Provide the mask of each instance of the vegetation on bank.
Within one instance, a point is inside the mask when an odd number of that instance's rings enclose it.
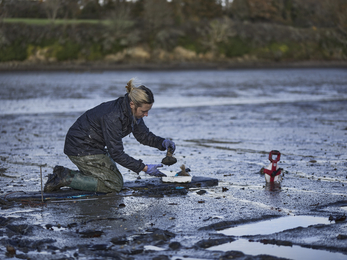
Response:
[[[42,25],[18,23],[5,23],[1,25],[0,35],[2,43],[0,47],[0,62],[11,61],[54,62],[73,60],[84,61],[91,61],[102,60],[119,63],[140,62],[158,62],[187,61],[202,62],[255,61],[291,61],[314,60],[346,60],[347,54],[347,49],[343,39],[336,30],[311,28],[301,29],[269,24],[261,24],[235,23],[230,20],[226,21],[215,20],[204,30],[198,27],[170,35],[163,34],[155,35],[142,39],[136,30],[119,36],[111,25],[82,23],[78,24],[52,24]],[[216,28],[213,23],[220,23]]]
[[[128,1],[104,1],[104,6],[99,6],[98,1],[86,0],[83,8],[72,4],[82,3],[84,1],[68,1],[71,5],[57,10],[56,15],[51,14],[49,19],[42,18],[44,14],[42,4],[50,1],[21,1],[37,5],[29,18],[19,18],[21,5],[17,6],[19,11],[15,12],[7,6],[12,17],[3,18],[0,23],[0,62],[13,61],[45,62],[76,61],[102,61],[116,63],[149,62],[153,63],[178,62],[235,62],[326,60],[347,60],[347,11],[345,0],[315,0],[313,5],[295,0],[275,0],[270,3],[264,0],[242,0],[226,1],[229,5],[222,7],[220,1],[204,0],[173,0],[169,3],[165,0]],[[0,13],[6,5],[6,1],[0,1]],[[76,19],[76,17],[92,18],[94,19]],[[59,3],[60,0],[52,0],[51,3]]]
[[[106,20],[88,19],[81,20],[73,19],[56,19],[53,21],[49,19],[45,18],[3,18],[2,21],[4,23],[22,23],[30,25],[49,25],[54,24],[58,25],[61,24],[65,25],[70,24],[78,24],[82,23],[93,24],[99,24],[99,23],[103,24],[107,24],[110,22]]]

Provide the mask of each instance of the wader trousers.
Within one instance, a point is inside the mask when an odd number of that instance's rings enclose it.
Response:
[[[102,192],[119,192],[122,188],[124,183],[123,178],[116,165],[112,158],[107,154],[96,154],[98,155],[76,156],[69,156],[69,159],[77,166],[80,171],[71,171],[73,177],[70,184],[68,186],[74,189],[91,191]]]

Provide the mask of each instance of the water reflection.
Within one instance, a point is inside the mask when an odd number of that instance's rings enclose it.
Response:
[[[307,227],[311,225],[320,224],[331,224],[328,218],[321,217],[307,216],[286,216],[288,217],[283,217],[275,219],[267,220],[249,224],[242,225],[234,227],[219,231],[217,232],[230,236],[239,236],[262,235],[266,235],[275,233],[283,231],[289,229],[300,227]]]
[[[335,253],[322,250],[318,250],[300,247],[295,245],[290,247],[286,246],[280,246],[274,245],[264,244],[257,242],[250,242],[244,239],[240,239],[233,242],[228,243],[212,247],[207,250],[216,251],[241,251],[245,254],[252,255],[257,255],[264,254],[296,260],[301,260],[303,259],[307,260],[326,259],[343,260],[347,259],[347,256],[341,253]]]
[[[266,182],[265,189],[266,190],[268,191],[279,192],[281,191],[281,183],[275,182]]]

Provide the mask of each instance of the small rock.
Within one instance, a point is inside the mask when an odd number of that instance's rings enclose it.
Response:
[[[181,244],[178,242],[173,242],[169,244],[169,247],[173,250],[177,250],[181,248]]]
[[[87,230],[88,231],[80,232],[81,235],[82,233],[82,236],[80,237],[85,238],[94,238],[99,237],[105,232],[101,231]]]
[[[168,256],[164,255],[160,255],[158,256],[153,258],[152,260],[169,260],[170,258]]]
[[[16,253],[16,249],[13,247],[9,245],[6,247],[7,252],[9,256],[14,256]]]
[[[33,227],[25,224],[21,224],[23,225],[7,225],[7,228],[13,232],[17,234],[25,235],[29,235],[32,231]]]
[[[92,245],[90,248],[91,251],[103,250],[103,251],[107,250],[107,244],[94,244],[96,245]]]
[[[205,190],[201,190],[195,193],[199,194],[197,195],[202,195],[208,192]]]
[[[123,245],[127,243],[127,240],[125,236],[121,236],[123,237],[115,237],[111,239],[111,242],[116,245]]]
[[[337,239],[343,240],[347,239],[347,235],[342,234],[338,234],[340,235],[337,235]]]
[[[53,225],[51,224],[47,224],[45,225],[46,229],[53,230]]]
[[[71,223],[66,226],[69,228],[69,229],[73,227],[75,227],[79,224],[75,223]]]

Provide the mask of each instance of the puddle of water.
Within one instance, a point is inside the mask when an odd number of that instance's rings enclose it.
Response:
[[[245,254],[252,255],[268,254],[273,256],[286,258],[296,260],[303,260],[301,259],[310,260],[323,259],[346,260],[347,256],[341,253],[335,253],[322,250],[311,249],[305,248],[298,246],[293,246],[289,247],[287,246],[267,245],[257,242],[247,242],[249,241],[244,239],[240,239],[233,242],[211,247],[206,250],[213,251],[241,251]]]
[[[307,216],[287,216],[289,217],[284,217],[248,224],[238,226],[219,231],[217,232],[229,236],[233,236],[260,235],[266,235],[275,233],[283,231],[289,229],[300,227],[307,227],[311,225],[320,224],[330,224],[328,218],[321,217]]]
[[[10,209],[3,211],[0,212],[0,216],[8,217],[19,218],[23,216],[23,214],[27,213],[31,213],[35,211],[37,209],[33,209],[29,208],[30,209],[19,209],[21,210],[15,209]]]

